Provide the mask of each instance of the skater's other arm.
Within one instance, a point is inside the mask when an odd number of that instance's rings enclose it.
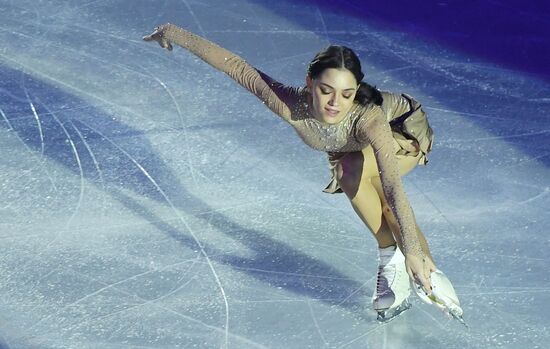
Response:
[[[373,148],[385,197],[400,227],[403,253],[407,258],[408,271],[411,278],[424,286],[425,290],[430,290],[429,277],[430,273],[423,261],[426,257],[422,249],[416,230],[416,222],[402,183],[397,160],[395,153],[392,131],[381,109],[375,109],[360,119],[357,125],[357,139],[365,144],[370,144]]]
[[[155,32],[143,38],[146,41],[157,41],[164,48],[172,51],[172,42],[188,50],[215,68],[227,74],[242,86],[255,95],[269,108],[284,119],[288,121],[291,113],[289,104],[295,102],[296,89],[284,85],[276,81],[246,62],[244,59],[212,42],[177,26],[172,24],[166,24],[156,28]]]

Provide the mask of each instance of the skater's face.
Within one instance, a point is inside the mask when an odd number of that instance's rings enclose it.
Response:
[[[306,83],[311,95],[311,105],[313,114],[316,119],[324,123],[333,124],[337,123],[343,119],[352,106],[358,88],[358,84],[353,74],[348,70],[344,68],[339,69],[333,68],[326,68],[315,80],[308,76],[306,78]]]

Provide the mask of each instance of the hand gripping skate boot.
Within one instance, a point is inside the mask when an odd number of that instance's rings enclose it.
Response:
[[[428,304],[434,305],[450,317],[454,318],[464,325],[467,326],[463,318],[463,311],[455,291],[450,281],[442,271],[439,269],[431,273],[431,278],[432,292],[429,296],[423,291],[421,286],[415,283],[411,279],[411,284],[419,298],[423,301]]]
[[[408,273],[406,272],[405,261],[405,257],[397,246],[390,246],[390,247],[379,249],[379,261],[376,288],[372,298],[373,308],[377,311],[378,315],[377,319],[381,322],[386,322],[391,320],[411,307],[410,303],[408,299],[411,291]]]

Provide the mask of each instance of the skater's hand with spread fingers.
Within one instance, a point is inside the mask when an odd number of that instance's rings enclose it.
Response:
[[[168,24],[166,24],[155,28],[154,32],[151,34],[143,37],[144,42],[145,41],[157,41],[161,47],[166,49],[170,51],[173,49],[171,42],[164,37],[164,34]]]
[[[430,258],[411,254],[407,254],[405,257],[405,261],[407,272],[409,276],[416,284],[421,285],[425,293],[429,296],[432,292],[432,289],[430,276],[432,272],[436,270],[436,267]]]

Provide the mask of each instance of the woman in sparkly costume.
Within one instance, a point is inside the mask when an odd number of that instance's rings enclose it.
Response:
[[[359,59],[351,49],[343,46],[330,46],[316,55],[309,65],[304,87],[290,87],[280,83],[255,68],[240,57],[210,41],[172,24],[166,24],[156,28],[152,34],[144,37],[144,41],[156,41],[165,49],[172,50],[172,42],[188,50],[215,68],[226,73],[238,83],[256,96],[276,114],[291,125],[306,144],[315,149],[327,152],[333,179],[324,191],[330,193],[345,192],[353,208],[377,240],[379,249],[379,269],[376,289],[373,296],[373,305],[379,314],[379,319],[384,320],[408,308],[407,299],[410,293],[409,278],[422,288],[427,295],[432,292],[430,276],[436,269],[425,238],[418,226],[402,185],[401,178],[419,164],[425,164],[432,144],[432,132],[420,104],[408,95],[382,92],[364,82]]]

